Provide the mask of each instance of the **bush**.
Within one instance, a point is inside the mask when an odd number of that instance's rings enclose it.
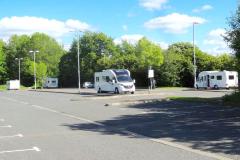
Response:
[[[239,106],[240,108],[240,92],[238,91],[237,91],[233,93],[232,94],[224,96],[223,99],[223,103],[228,105]]]

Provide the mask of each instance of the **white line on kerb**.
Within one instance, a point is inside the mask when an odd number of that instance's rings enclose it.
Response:
[[[19,152],[34,151],[39,152],[42,151],[37,147],[32,147],[34,148],[26,149],[13,150],[5,151],[0,151],[0,154],[10,153]]]
[[[12,126],[11,125],[8,125],[4,126],[0,126],[0,128],[12,128]]]
[[[0,139],[10,138],[14,138],[17,137],[22,138],[24,136],[21,134],[16,134],[18,135],[6,136],[0,136]]]

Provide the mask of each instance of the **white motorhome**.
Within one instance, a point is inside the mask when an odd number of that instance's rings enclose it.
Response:
[[[200,73],[199,73],[196,84],[196,88],[212,88],[216,89],[223,88],[227,89],[235,87],[238,87],[238,73],[235,71],[227,71],[223,70],[225,71],[204,71]]]
[[[58,86],[58,78],[53,78],[47,77],[44,83],[43,87],[46,88],[57,88]]]
[[[122,93],[129,92],[132,94],[134,94],[135,90],[134,80],[130,77],[130,71],[125,69],[107,69],[109,70],[104,70],[101,72],[95,72],[95,78],[94,76],[95,82],[94,87],[95,85],[95,91],[96,89],[98,93],[105,92],[113,92],[116,94]]]

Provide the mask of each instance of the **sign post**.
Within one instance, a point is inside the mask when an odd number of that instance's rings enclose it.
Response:
[[[153,86],[154,75],[154,71],[150,65],[148,71],[149,87],[149,91],[152,90]]]

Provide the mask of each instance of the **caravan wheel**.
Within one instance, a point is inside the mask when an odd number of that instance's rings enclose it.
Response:
[[[99,88],[97,93],[101,93],[101,91],[102,93],[101,88]]]
[[[214,85],[214,89],[219,89],[218,85]]]

